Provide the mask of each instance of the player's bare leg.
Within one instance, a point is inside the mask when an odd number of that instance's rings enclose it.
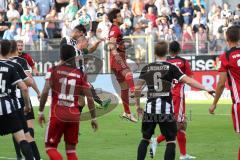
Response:
[[[76,144],[67,144],[66,142],[65,146],[67,158],[67,160],[78,160],[78,158],[76,152]]]
[[[22,152],[26,160],[34,160],[32,150],[28,142],[27,141],[24,133],[23,130],[20,130],[20,131],[13,133],[13,136],[14,138],[20,146]]]

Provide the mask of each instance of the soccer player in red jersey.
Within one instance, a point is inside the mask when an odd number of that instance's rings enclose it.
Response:
[[[232,26],[227,29],[226,34],[226,38],[227,44],[230,49],[223,54],[221,55],[220,60],[221,62],[219,70],[219,81],[217,85],[216,92],[213,103],[209,109],[209,113],[213,114],[217,106],[218,101],[225,87],[225,83],[227,79],[229,84],[232,98],[232,118],[234,126],[234,128],[237,133],[240,133],[240,96],[239,98],[240,92],[240,49],[239,45],[240,35],[240,27],[238,26]],[[240,147],[239,149],[238,156],[238,160],[240,160]]]
[[[110,59],[110,63],[111,69],[115,75],[121,89],[121,97],[124,109],[124,113],[123,113],[122,117],[127,119],[133,122],[137,122],[136,118],[132,115],[130,110],[129,103],[129,88],[131,93],[134,93],[135,87],[134,89],[134,84],[132,72],[131,71],[127,64],[126,59],[126,54],[124,42],[121,31],[119,27],[119,26],[122,22],[122,18],[119,9],[112,9],[108,14],[109,21],[113,24],[112,25],[109,32],[109,39]]]
[[[61,54],[61,63],[57,66],[53,67],[46,76],[46,82],[40,99],[39,118],[39,122],[41,126],[45,120],[43,112],[48,96],[49,91],[51,88],[52,96],[51,108],[50,119],[47,129],[45,143],[46,151],[48,155],[51,160],[63,160],[62,155],[57,151],[57,147],[63,134],[65,139],[67,159],[70,160],[77,160],[76,149],[76,145],[78,142],[78,138],[80,118],[81,111],[79,110],[80,103],[84,103],[82,98],[84,94],[90,98],[91,98],[91,93],[89,83],[85,80],[83,72],[76,68],[75,63],[75,48],[72,46],[67,44],[63,44],[60,50]],[[96,120],[96,116],[94,103],[88,104],[92,120],[91,125],[95,132],[99,128]],[[80,93],[84,93],[81,96]]]
[[[186,126],[185,107],[185,101],[184,88],[185,84],[176,80],[173,83],[173,87],[171,91],[173,100],[175,119],[176,119],[178,128],[177,139],[179,145],[180,153],[180,158],[181,160],[188,159],[195,159],[196,157],[191,156],[187,154],[186,153]],[[172,41],[169,46],[169,50],[170,56],[167,57],[167,61],[179,67],[182,72],[186,75],[190,77],[193,77],[193,73],[190,66],[189,62],[185,59],[177,55],[181,52],[180,44],[176,41]],[[156,138],[152,138],[152,141],[150,149],[150,153],[151,157],[154,157],[156,151],[157,145],[158,144],[165,140],[165,137],[162,135],[160,135]]]

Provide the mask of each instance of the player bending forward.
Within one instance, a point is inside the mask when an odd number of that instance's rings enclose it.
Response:
[[[57,151],[57,147],[63,134],[66,148],[66,153],[68,160],[77,160],[76,147],[77,142],[78,144],[78,138],[80,118],[81,111],[78,109],[81,105],[83,98],[82,96],[84,95],[88,96],[88,98],[92,98],[89,84],[85,81],[84,74],[78,69],[76,69],[75,62],[75,49],[72,45],[63,44],[60,49],[61,63],[57,66],[53,67],[46,76],[46,82],[40,99],[39,118],[39,122],[41,126],[45,122],[45,118],[43,112],[50,88],[52,93],[52,98],[50,118],[47,129],[46,134],[45,145],[46,151],[48,155],[51,160],[63,160],[62,155]],[[91,124],[95,132],[99,128],[96,120],[95,108],[94,103],[90,103],[92,104],[88,104],[92,119]],[[83,93],[83,95],[78,94]]]
[[[239,45],[240,35],[240,27],[236,26],[232,26],[228,28],[226,32],[226,36],[227,44],[230,49],[226,52],[220,57],[221,65],[219,69],[219,81],[217,85],[216,91],[216,95],[214,99],[213,103],[209,110],[210,113],[213,114],[219,99],[225,87],[225,83],[228,78],[228,85],[229,83],[232,99],[233,104],[232,107],[232,118],[234,126],[235,131],[240,134],[240,97],[239,99],[240,91],[240,49]],[[240,147],[239,149],[238,156],[238,160],[240,160]]]
[[[175,118],[177,122],[177,128],[178,130],[177,135],[177,139],[180,151],[180,160],[182,160],[195,159],[196,157],[191,156],[187,154],[186,149],[186,129],[187,123],[185,115],[185,101],[184,88],[185,84],[174,80],[174,84],[171,92],[172,94],[174,110]],[[167,57],[167,61],[179,67],[182,72],[186,75],[190,77],[194,76],[191,70],[189,62],[185,59],[177,55],[181,52],[180,44],[176,41],[174,41],[169,44],[169,48],[170,56]],[[150,147],[150,156],[153,158],[155,155],[156,149],[158,144],[165,140],[165,137],[161,134],[156,138],[152,138],[151,141],[152,141]]]
[[[150,139],[154,133],[156,125],[159,125],[161,132],[166,139],[166,144],[167,142],[164,158],[164,160],[175,160],[175,150],[176,146],[175,141],[177,133],[177,126],[176,121],[174,115],[174,111],[172,101],[172,96],[171,92],[172,82],[175,79],[181,82],[186,83],[191,86],[208,92],[213,93],[214,91],[207,89],[195,80],[189,77],[182,73],[180,69],[176,66],[166,61],[166,57],[165,57],[168,52],[168,43],[164,41],[156,43],[155,50],[156,62],[151,63],[143,68],[140,74],[139,80],[136,85],[135,98],[136,96],[136,106],[138,114],[141,115],[143,114],[142,127],[142,139],[139,144],[138,151],[137,160],[144,160],[146,156],[147,148],[150,142]],[[140,107],[140,97],[142,88],[146,84],[148,88],[147,99],[147,103],[144,110]]]

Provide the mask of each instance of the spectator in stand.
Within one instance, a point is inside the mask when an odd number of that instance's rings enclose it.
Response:
[[[182,28],[184,23],[184,19],[181,13],[180,14],[180,10],[181,9],[177,8],[176,7],[175,12],[172,13],[172,19],[175,18],[176,18],[178,23],[181,27]]]
[[[178,21],[177,18],[174,17],[172,20],[172,25],[169,27],[173,29],[173,31],[175,34],[177,38],[177,40],[181,40],[182,34],[182,27],[181,27],[179,23],[178,25]]]
[[[232,14],[232,11],[231,11],[228,3],[226,2],[224,3],[223,4],[223,9],[221,11],[221,17],[222,19],[228,17]]]
[[[236,15],[240,16],[240,3],[236,5],[236,8],[234,12],[234,15]]]
[[[0,3],[0,12],[2,13],[7,12],[7,6],[8,4],[6,0],[1,0]]]
[[[95,32],[96,32],[97,26],[98,24],[96,20],[97,20],[96,14],[97,16],[96,6],[94,5],[92,0],[88,0],[86,6],[87,14],[91,17],[92,25],[91,30]]]
[[[6,30],[8,30],[9,26],[8,28],[9,24],[5,22],[3,13],[0,12],[0,39],[2,39],[3,35]]]
[[[77,1],[75,0],[69,0],[69,4],[66,6],[65,13],[66,18],[70,21],[72,21],[75,17],[76,13],[78,12],[78,8]]]
[[[192,0],[194,8],[195,11],[199,11],[203,14],[205,14],[206,6],[206,0]]]
[[[3,39],[12,40],[14,40],[14,36],[17,34],[16,31],[16,25],[14,24],[12,24],[8,30],[5,30],[3,37]]]
[[[156,20],[158,31],[158,37],[159,35],[158,39],[163,40],[165,39],[165,36],[168,32],[169,26],[167,18],[168,17],[162,16],[160,17]]]
[[[157,27],[156,21],[157,17],[154,13],[154,11],[152,7],[150,7],[149,6],[148,11],[146,15],[147,19],[148,19],[152,22],[153,26],[153,27]]]
[[[156,42],[158,39],[158,29],[157,28],[153,26],[153,22],[150,21],[148,24],[148,26],[145,30],[145,34],[147,35],[151,35],[152,37],[152,43]]]
[[[153,13],[156,17],[158,14],[158,8],[155,6],[154,1],[154,0],[148,0],[147,4],[146,2],[144,9],[145,7],[145,11],[148,11],[151,6],[151,9],[152,7]]]
[[[66,18],[65,17],[65,7],[61,7],[60,11],[57,16],[59,21],[59,22],[58,25],[59,23],[59,28],[63,28]]]
[[[28,11],[32,12],[34,7],[37,5],[35,4],[34,0],[23,0],[21,4],[22,4],[22,8],[24,9],[25,8],[29,8],[30,10]]]
[[[124,2],[123,7],[121,10],[121,16],[123,20],[127,19],[131,20],[132,19],[132,15],[131,11],[130,11],[127,3],[125,3]]]
[[[200,53],[205,54],[207,54],[208,53],[207,48],[207,34],[205,30],[206,30],[205,26],[201,24],[198,28],[198,32],[196,33],[198,33],[199,45],[199,49]]]
[[[14,4],[12,3],[11,3],[8,5],[9,9],[7,12],[7,17],[8,21],[11,21],[15,19],[19,19],[20,18],[20,14],[19,13],[15,8]]]
[[[173,28],[169,28],[168,31],[165,36],[165,41],[171,42],[172,41],[177,41],[178,40],[176,34],[174,32]]]
[[[110,26],[111,28],[111,23],[108,19],[107,14],[104,14],[103,16],[103,20],[99,23],[97,27],[97,31],[96,34],[97,32],[97,37],[101,39],[107,39],[109,34]]]
[[[217,7],[215,15],[213,16],[212,23],[213,28],[212,29],[212,34],[216,36],[218,32],[218,28],[224,23],[222,23],[221,14],[221,8],[219,7]]]
[[[54,36],[56,32],[57,28],[56,26],[56,22],[58,19],[57,14],[55,9],[52,9],[48,15],[46,17],[45,27],[45,31],[47,35],[47,36],[49,39],[54,38]]]
[[[141,25],[141,28],[145,28],[148,27],[148,24],[150,21],[147,17],[146,11],[143,11],[142,16],[139,20],[138,23],[139,24]]]
[[[213,28],[213,20],[216,15],[217,7],[217,6],[214,2],[211,6],[210,11],[208,13],[208,21],[209,33],[212,34]]]
[[[35,41],[39,39],[39,33],[43,31],[42,20],[43,22],[43,17],[39,14],[39,10],[38,7],[35,7],[33,10],[33,17],[34,27],[33,29],[35,34],[33,36],[33,40]]]
[[[25,50],[30,50],[34,48],[33,37],[33,36],[35,33],[35,32],[31,26],[32,25],[29,21],[27,24],[26,22],[26,26],[25,28],[22,32],[23,37],[23,41],[25,45]]]
[[[87,10],[86,7],[82,7],[80,11],[81,13],[81,15],[79,19],[79,24],[82,24],[86,29],[88,31],[92,30],[92,20],[90,16],[90,15],[87,14]]]
[[[99,6],[97,13],[97,22],[100,23],[103,19],[103,15],[106,14],[105,9],[103,4],[99,4],[98,8]]]
[[[120,25],[120,30],[122,31],[122,35],[125,36],[129,36],[127,35],[131,34],[131,24],[132,26],[130,19],[124,19],[123,23],[124,24]]]
[[[142,14],[144,10],[144,5],[145,5],[143,1],[144,0],[133,0],[132,4],[132,8],[131,10],[134,17],[134,21],[133,24],[134,26],[137,22],[138,23],[139,20],[142,16]]]
[[[157,6],[158,16],[164,15],[161,13],[164,11],[168,12],[166,13],[169,14],[170,14],[171,11],[169,6],[167,0],[156,0],[154,4],[155,4],[156,8]]]
[[[19,40],[23,40],[22,31],[22,27],[21,29],[20,27],[16,29],[16,36],[15,34],[14,39],[15,41]]]
[[[26,23],[32,23],[33,17],[30,13],[30,8],[29,7],[25,7],[24,9],[23,7],[23,15],[21,17],[22,26],[22,30],[24,30],[26,27]]]
[[[190,1],[189,0],[185,0],[184,2],[184,6],[181,10],[181,14],[183,15],[184,20],[184,24],[189,25],[192,23],[193,13],[194,13],[193,9],[190,5]]]
[[[50,11],[53,6],[53,4],[52,0],[35,0],[35,3],[38,9],[39,9],[40,15],[40,17],[41,15],[44,19],[46,16]]]
[[[197,11],[196,16],[193,20],[192,22],[192,26],[193,30],[197,30],[198,29],[200,25],[202,25],[206,26],[207,21],[205,16],[202,15],[201,11]]]
[[[185,28],[183,32],[182,45],[182,49],[184,53],[192,53],[195,45],[195,39],[193,31],[191,26],[189,24],[187,27],[186,25],[186,30]]]
[[[78,17],[80,17],[80,16],[78,13],[76,16],[77,19],[73,21],[72,20],[72,24],[69,20],[65,20],[61,31],[61,36],[63,37],[67,37],[71,34],[72,30],[72,28],[73,28],[79,24]]]

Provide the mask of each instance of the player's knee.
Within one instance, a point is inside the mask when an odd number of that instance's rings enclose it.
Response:
[[[177,128],[179,132],[181,130],[186,131],[187,127],[187,122],[177,122]]]
[[[142,139],[146,141],[150,141],[150,140],[152,136],[153,135],[147,134],[143,134]]]

